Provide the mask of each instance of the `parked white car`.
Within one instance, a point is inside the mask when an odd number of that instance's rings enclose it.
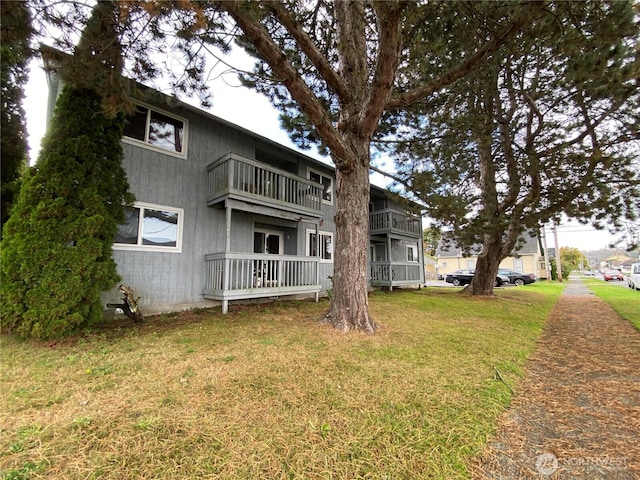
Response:
[[[627,277],[628,286],[633,289],[640,290],[640,263],[632,264],[630,273]]]

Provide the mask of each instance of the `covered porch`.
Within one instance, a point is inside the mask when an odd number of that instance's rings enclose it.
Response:
[[[373,261],[369,263],[369,281],[372,286],[387,287],[391,289],[395,286],[410,285],[420,284],[424,283],[424,279],[422,263],[409,262],[405,263],[394,263],[387,261]]]
[[[320,276],[319,259],[314,257],[303,257],[291,255],[275,255],[240,252],[222,252],[205,255],[206,269],[206,280],[203,294],[204,298],[222,301],[222,312],[227,313],[229,300],[236,300],[302,294],[314,294],[317,302],[322,287]]]

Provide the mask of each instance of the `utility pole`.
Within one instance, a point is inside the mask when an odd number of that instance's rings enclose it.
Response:
[[[543,251],[545,264],[545,269],[547,276],[547,280],[550,281],[552,280],[551,273],[551,271],[549,259],[549,254],[547,244],[546,230],[545,229],[543,225],[542,230]]]
[[[560,247],[558,242],[557,231],[557,224],[555,221],[552,226],[556,251],[556,258],[557,276],[558,282],[562,283],[563,282],[561,266],[560,251]]]

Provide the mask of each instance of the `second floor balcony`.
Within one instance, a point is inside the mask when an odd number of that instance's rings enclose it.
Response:
[[[422,232],[420,216],[402,213],[388,209],[369,212],[369,228],[370,234],[387,234],[391,233],[418,238],[420,238]]]
[[[321,217],[323,185],[266,164],[231,153],[230,153],[208,165],[208,205],[212,206],[228,199],[232,199],[273,208],[297,214],[314,217]]]

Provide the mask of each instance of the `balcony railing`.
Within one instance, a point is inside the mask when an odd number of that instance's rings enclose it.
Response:
[[[319,259],[311,257],[304,257],[285,255],[256,254],[232,252],[205,255],[206,269],[206,281],[203,293],[204,297],[224,301],[285,295],[318,293],[322,288],[319,276]],[[223,311],[226,311],[226,305],[223,305]]]
[[[388,286],[417,284],[424,282],[424,277],[421,264],[417,263],[370,262],[369,267],[369,280],[372,286]]]
[[[369,222],[370,234],[397,233],[407,235],[414,237],[420,237],[421,233],[421,219],[417,216],[405,214],[386,209],[378,211],[370,212],[369,217]]]
[[[253,160],[231,153],[208,165],[208,204],[213,205],[226,198],[233,198],[278,208],[293,212],[312,215],[320,217],[321,212],[323,187],[322,185],[287,172]]]

